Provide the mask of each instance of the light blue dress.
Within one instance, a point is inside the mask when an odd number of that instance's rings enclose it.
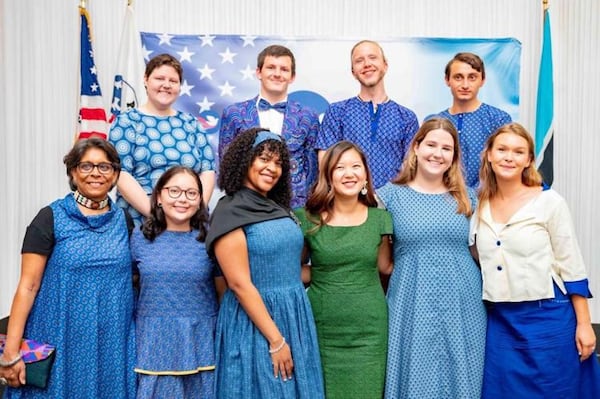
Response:
[[[180,165],[189,167],[198,173],[215,169],[215,160],[213,151],[197,120],[190,114],[178,111],[174,116],[157,116],[145,114],[136,109],[132,109],[119,115],[111,127],[109,137],[110,141],[116,148],[122,163],[122,170],[132,175],[149,196],[157,181],[163,173],[171,167]],[[117,204],[129,212],[137,225],[141,224],[142,216],[117,192]]]
[[[300,260],[304,241],[302,232],[292,219],[286,217],[243,226],[247,242],[251,278],[272,318],[291,349],[294,365],[293,378],[285,382],[280,378],[274,378],[269,343],[250,319],[231,290],[227,290],[222,300],[217,323],[216,346],[216,389],[218,398],[238,399],[242,398],[263,399],[271,398],[308,399],[319,399],[324,397],[321,367],[315,324],[310,305],[300,277]]]
[[[390,399],[439,398],[468,399],[479,398],[481,394],[485,344],[486,315],[482,297],[482,285],[480,271],[472,258],[468,247],[469,221],[465,216],[456,213],[456,202],[450,194],[421,194],[408,186],[389,183],[377,191],[392,216],[394,232],[394,268],[387,291],[389,319],[388,359],[386,377],[385,397]],[[474,204],[474,193],[470,192]]]
[[[151,242],[145,238],[140,229],[135,229],[131,239],[131,249],[134,262],[140,273],[140,293],[136,311],[136,340],[137,352],[136,371],[138,375],[138,398],[159,398],[164,397],[213,399],[214,395],[214,335],[218,308],[214,282],[215,264],[207,255],[204,243],[197,241],[198,229],[187,232],[164,231]]]

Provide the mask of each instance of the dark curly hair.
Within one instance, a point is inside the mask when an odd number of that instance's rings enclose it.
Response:
[[[274,187],[267,194],[266,196],[285,208],[290,208],[291,193],[290,172],[290,159],[287,147],[284,142],[273,139],[264,141],[255,147],[253,147],[254,140],[259,132],[268,130],[263,128],[252,128],[238,134],[228,147],[222,158],[219,169],[218,186],[228,195],[232,195],[244,187],[244,183],[251,165],[257,157],[265,151],[274,155],[279,155],[282,168],[282,174]]]
[[[158,180],[153,190],[151,197],[151,207],[150,216],[144,222],[142,226],[142,233],[148,240],[153,241],[159,235],[166,230],[167,226],[164,210],[158,206],[158,195],[173,176],[183,173],[187,174],[193,177],[198,187],[200,194],[200,204],[198,209],[192,217],[190,221],[190,226],[195,229],[199,230],[197,240],[201,242],[205,241],[207,231],[208,213],[202,197],[203,188],[200,180],[198,174],[188,167],[182,166],[174,166],[167,170]]]

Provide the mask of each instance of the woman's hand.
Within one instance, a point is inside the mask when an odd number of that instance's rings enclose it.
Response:
[[[21,359],[17,363],[12,366],[6,367],[0,367],[0,378],[5,378],[8,386],[14,387],[18,387],[25,384],[26,378],[25,364]],[[2,358],[4,361],[10,361],[6,359]]]
[[[275,378],[279,378],[278,377],[280,373],[283,381],[287,381],[287,380],[292,378],[293,368],[294,368],[293,361],[290,348],[288,344],[284,341],[280,344],[281,348],[277,351],[278,347],[270,348],[272,362],[273,364],[273,369]]]
[[[596,346],[596,338],[591,323],[585,323],[579,324],[578,322],[576,329],[576,344],[580,357],[580,361],[584,361],[594,354]]]

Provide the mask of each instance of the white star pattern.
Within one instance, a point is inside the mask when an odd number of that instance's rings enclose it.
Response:
[[[212,80],[212,73],[215,72],[215,69],[211,69],[206,63],[203,68],[196,69],[200,72],[201,75],[200,78],[202,80],[206,78],[207,78],[210,80]]]
[[[171,46],[171,39],[175,36],[164,33],[163,33],[157,36],[160,38],[159,45],[164,44]]]
[[[234,97],[233,96],[233,89],[235,89],[235,86],[231,86],[229,83],[229,81],[226,81],[224,85],[219,85],[218,87],[221,91],[221,92],[220,96],[224,96],[226,95]]]
[[[202,42],[201,47],[208,46],[206,45],[213,47],[213,40],[214,40],[216,36],[212,36],[207,34],[206,35],[200,36],[200,38]]]
[[[187,81],[185,80],[184,80],[180,87],[180,96],[186,95],[191,97],[191,89],[195,86],[191,85],[188,85]]]
[[[254,36],[246,35],[245,36],[241,36],[241,38],[243,41],[243,45],[242,47],[250,46],[254,47],[255,46],[254,42],[257,37],[258,36]]]
[[[99,85],[98,84],[94,82],[90,87],[92,92],[97,92],[99,87]]]
[[[243,75],[242,80],[248,80],[246,79],[252,80],[254,79],[255,73],[255,69],[251,68],[249,64],[247,64],[246,68],[242,70],[240,70],[240,73]]]
[[[198,102],[196,103],[200,108],[199,112],[201,113],[205,111],[209,111],[211,108],[211,106],[215,104],[214,102],[210,102],[206,96],[205,95],[202,102]]]
[[[142,51],[144,59],[144,60],[149,61],[150,57],[150,53],[151,54],[155,51],[148,50],[144,44],[142,47]]]
[[[181,52],[177,52],[180,56],[179,62],[187,61],[191,63],[192,62],[191,57],[196,53],[190,52],[188,51],[188,47],[186,46]]]
[[[228,46],[224,52],[218,54],[222,57],[222,61],[221,63],[223,64],[227,62],[233,64],[234,62],[233,58],[238,54],[230,52],[230,50]]]

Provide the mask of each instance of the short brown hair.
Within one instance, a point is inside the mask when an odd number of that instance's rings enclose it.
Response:
[[[284,46],[280,45],[270,45],[262,50],[257,57],[257,67],[260,71],[264,64],[265,60],[267,56],[278,57],[288,56],[291,60],[291,70],[292,76],[295,76],[296,69],[296,65],[295,58],[291,50]]]
[[[155,69],[160,67],[166,65],[170,66],[175,69],[179,77],[180,82],[184,81],[183,80],[183,69],[180,62],[175,58],[169,54],[164,53],[156,56],[151,59],[146,66],[144,75],[147,79]]]
[[[455,55],[448,63],[445,69],[445,77],[448,81],[450,77],[450,71],[451,67],[454,62],[462,62],[468,64],[475,70],[481,73],[483,79],[485,79],[485,69],[483,60],[477,55],[473,53],[465,52],[460,52]]]

